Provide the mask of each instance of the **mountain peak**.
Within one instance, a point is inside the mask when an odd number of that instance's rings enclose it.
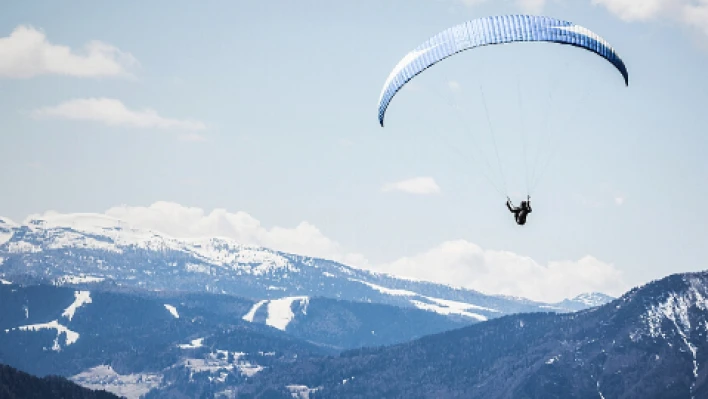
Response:
[[[593,292],[591,293],[584,293],[577,296],[571,299],[571,301],[583,303],[589,307],[593,307],[603,305],[617,299],[603,293],[597,292]]]
[[[40,215],[32,215],[25,219],[24,224],[30,226],[35,226],[43,228],[70,228],[81,231],[91,231],[129,227],[127,223],[119,219],[102,214],[90,213],[81,213],[63,214],[51,211]]]

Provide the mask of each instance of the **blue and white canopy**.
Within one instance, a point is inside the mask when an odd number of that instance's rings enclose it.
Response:
[[[588,29],[569,22],[542,16],[515,15],[488,17],[469,21],[440,32],[406,55],[395,67],[386,81],[380,96],[378,109],[380,125],[384,124],[385,112],[396,93],[411,79],[433,65],[459,52],[484,46],[516,42],[549,42],[575,46],[598,54],[614,65],[622,75],[628,87],[629,77],[625,64],[608,42]]]

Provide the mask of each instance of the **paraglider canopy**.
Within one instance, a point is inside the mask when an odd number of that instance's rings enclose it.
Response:
[[[628,71],[623,61],[609,43],[598,35],[588,29],[570,22],[542,16],[520,15],[507,15],[482,18],[463,23],[440,32],[407,54],[394,68],[388,77],[381,92],[378,105],[378,113],[379,123],[383,128],[386,111],[393,98],[403,86],[416,76],[440,61],[460,52],[485,46],[517,42],[550,42],[578,47],[595,53],[611,63],[621,74],[627,87],[629,82]]]

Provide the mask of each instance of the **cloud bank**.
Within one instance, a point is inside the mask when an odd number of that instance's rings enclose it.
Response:
[[[70,99],[55,106],[42,108],[34,111],[33,115],[38,118],[56,118],[81,121],[89,121],[98,122],[110,126],[117,126],[139,128],[177,129],[190,130],[206,130],[205,124],[198,121],[173,119],[160,116],[157,112],[151,109],[135,110],[130,109],[117,99],[103,98]],[[195,141],[195,137],[191,137],[191,141]]]
[[[612,295],[620,295],[629,287],[624,282],[620,270],[591,256],[587,256],[575,261],[555,261],[543,266],[530,258],[506,251],[487,250],[465,240],[458,240],[444,243],[425,252],[409,257],[405,257],[387,264],[377,265],[378,269],[387,273],[473,289],[490,294],[499,294],[523,297],[550,302],[555,302],[587,292],[602,292]]]
[[[592,0],[592,4],[603,6],[609,11],[623,20],[628,21],[646,21],[669,18],[687,26],[698,29],[704,34],[708,36],[708,0]]]
[[[638,21],[646,22],[654,20],[670,20],[689,27],[697,29],[704,34],[708,36],[708,0],[589,0],[593,6],[601,6],[617,17],[627,22]],[[550,1],[544,0],[514,0],[515,4],[524,12],[531,13],[540,13]],[[489,0],[457,0],[463,4],[469,6],[476,6]],[[568,0],[556,0],[560,2],[571,2]]]
[[[42,75],[61,75],[77,77],[126,77],[131,76],[127,69],[137,65],[137,61],[130,53],[124,52],[113,46],[99,41],[92,41],[86,44],[82,52],[77,52],[66,46],[53,44],[48,41],[44,33],[30,26],[17,26],[9,36],[0,38],[0,77],[11,78],[30,78]]]

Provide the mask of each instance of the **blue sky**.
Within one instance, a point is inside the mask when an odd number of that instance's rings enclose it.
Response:
[[[340,260],[359,266],[499,293],[553,300],[593,289],[618,294],[630,287],[671,273],[705,269],[704,243],[708,241],[708,213],[700,211],[707,197],[708,162],[705,158],[708,92],[708,3],[685,0],[501,1],[420,0],[336,2],[308,1],[264,3],[213,1],[206,6],[186,1],[62,2],[27,1],[8,6],[0,17],[0,110],[2,120],[0,182],[7,194],[0,197],[0,214],[21,223],[30,214],[92,212],[108,214],[176,235],[226,235],[245,242]],[[540,13],[584,25],[607,39],[623,57],[630,71],[630,87],[603,59],[577,49],[554,45],[505,46],[460,54],[423,73],[393,100],[384,130],[377,123],[376,102],[386,77],[401,57],[435,33],[471,18],[521,12]],[[526,189],[520,130],[540,149],[558,148],[534,195],[534,212],[523,229],[515,225],[500,196],[481,174],[481,154],[497,166],[478,87],[482,83],[510,194],[518,201]],[[458,119],[447,100],[461,108]]]

